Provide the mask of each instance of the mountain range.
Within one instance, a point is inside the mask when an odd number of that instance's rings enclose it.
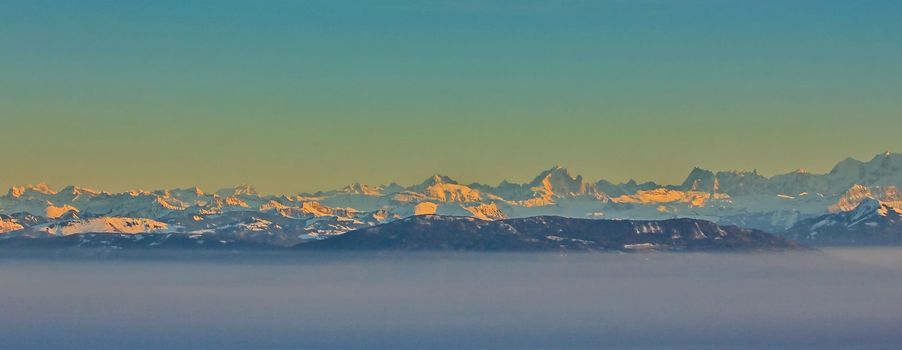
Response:
[[[810,245],[868,245],[872,246],[887,245],[902,245],[902,210],[893,207],[874,199],[868,198],[863,201],[854,209],[850,211],[827,214],[818,217],[802,220],[781,235],[787,238]]]
[[[459,251],[639,251],[647,250],[666,251],[790,250],[803,249],[801,245],[759,230],[744,229],[733,226],[723,227],[710,222],[691,219],[676,219],[657,221],[608,220],[579,219],[547,216],[488,221],[467,217],[420,215],[377,226],[356,230],[333,238],[297,245],[296,249],[305,250],[351,251],[417,251],[426,250]]]
[[[770,177],[763,176],[754,171],[710,171],[695,167],[681,184],[663,185],[654,183],[587,181],[558,165],[541,172],[529,183],[463,184],[443,175],[432,176],[417,184],[406,186],[395,184],[374,186],[357,183],[335,190],[285,195],[260,195],[249,184],[208,192],[195,188],[113,193],[72,186],[55,190],[44,184],[13,186],[0,200],[0,238],[35,238],[80,235],[172,235],[210,242],[239,242],[286,247],[340,235],[352,231],[390,223],[416,215],[468,217],[484,221],[550,216],[583,219],[663,221],[684,218],[771,232],[814,244],[827,243],[894,242],[902,230],[893,216],[902,205],[902,155],[886,152],[864,162],[849,158],[838,163],[827,174],[813,174],[801,170]],[[862,225],[851,219],[861,210],[882,219]],[[872,236],[871,231],[883,231],[883,236]]]

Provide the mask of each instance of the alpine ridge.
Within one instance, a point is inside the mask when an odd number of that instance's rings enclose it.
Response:
[[[460,216],[486,220],[498,220],[545,216],[594,219],[660,221],[681,218],[709,221],[719,225],[736,226],[784,234],[803,240],[813,231],[824,238],[824,230],[806,230],[805,223],[827,215],[846,215],[874,199],[890,212],[902,206],[902,155],[888,152],[874,156],[870,161],[847,159],[836,164],[828,174],[813,174],[802,169],[768,178],[755,171],[713,171],[694,167],[679,185],[662,185],[654,183],[590,181],[557,165],[542,171],[527,183],[502,182],[497,185],[475,183],[463,184],[446,175],[434,175],[414,185],[371,185],[356,183],[334,190],[282,195],[263,195],[247,184],[208,192],[197,187],[151,191],[139,190],[117,193],[72,186],[56,190],[45,184],[13,186],[0,201],[0,239],[14,237],[50,237],[86,234],[171,234],[225,241],[239,240],[285,247],[318,240],[416,215]],[[891,220],[876,225],[884,231],[897,229],[897,222]],[[847,224],[846,231],[862,231]]]

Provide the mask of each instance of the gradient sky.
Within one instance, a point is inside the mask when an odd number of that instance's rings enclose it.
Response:
[[[110,190],[199,186],[210,189],[248,182],[267,194],[336,188],[351,182],[412,184],[438,172],[466,182],[528,181],[538,172],[558,163],[590,179],[680,181],[694,165],[712,169],[757,169],[766,176],[802,168],[823,173],[848,155],[864,160],[886,150],[902,152],[902,1],[531,1],[122,1],[2,0],[0,10],[0,186],[45,181],[58,187],[71,183]]]

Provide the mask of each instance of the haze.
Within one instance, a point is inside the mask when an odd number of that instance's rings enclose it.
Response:
[[[0,263],[1,349],[156,349],[163,348],[238,349],[339,348],[343,349],[572,348],[691,349],[897,349],[902,340],[897,328],[902,322],[898,291],[902,289],[902,256],[898,249],[843,249],[824,252],[780,254],[490,254],[266,255],[194,256],[184,253],[134,253],[102,257],[48,259],[44,251],[36,258],[4,256]]]

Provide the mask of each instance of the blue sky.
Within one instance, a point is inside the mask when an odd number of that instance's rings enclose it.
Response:
[[[44,180],[58,186],[73,183],[115,190],[196,185],[213,188],[247,181],[270,193],[334,188],[350,181],[412,183],[437,171],[465,181],[525,181],[540,170],[559,163],[591,179],[678,181],[694,166],[718,169],[744,168],[774,174],[802,167],[824,172],[844,156],[867,158],[885,150],[902,151],[902,64],[902,3],[889,1],[159,1],[10,1],[0,2],[0,119],[0,155],[17,168],[0,173],[0,185]]]

